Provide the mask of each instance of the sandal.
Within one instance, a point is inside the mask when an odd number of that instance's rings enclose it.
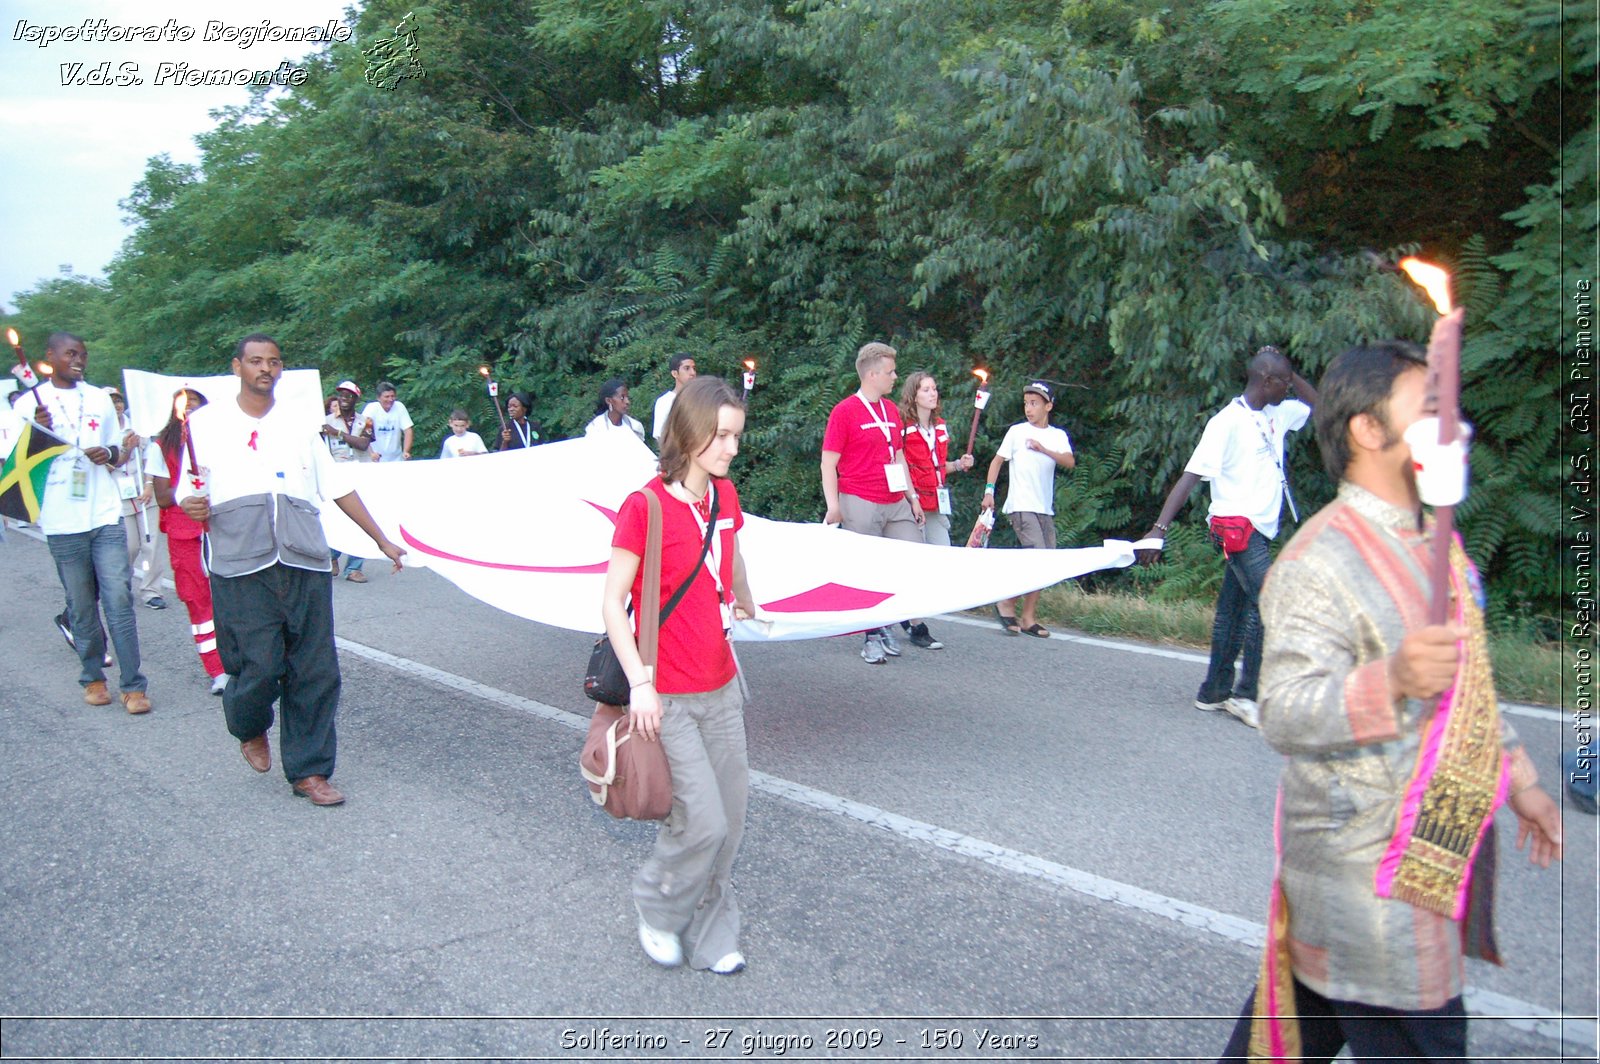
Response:
[[[1020,631],[1039,638],[1049,638],[1051,633],[1040,624],[1036,623]]]
[[[1001,614],[999,617],[1001,625],[1006,634],[1010,636],[1015,636],[1019,634],[1021,630],[1016,617],[1012,616],[1008,616]]]

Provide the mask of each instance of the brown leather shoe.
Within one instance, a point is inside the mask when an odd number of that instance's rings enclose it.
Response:
[[[121,693],[121,700],[129,714],[139,715],[150,712],[152,704],[144,691],[130,691]]]
[[[86,703],[93,706],[102,706],[109,705],[112,701],[106,682],[102,681],[92,681],[85,687],[83,696]]]
[[[295,795],[309,799],[313,804],[321,806],[331,806],[341,804],[345,801],[345,797],[329,783],[326,777],[313,775],[293,782],[293,791]]]
[[[265,733],[254,738],[241,742],[240,746],[242,755],[251,768],[260,773],[266,773],[271,768],[271,757],[270,746]]]

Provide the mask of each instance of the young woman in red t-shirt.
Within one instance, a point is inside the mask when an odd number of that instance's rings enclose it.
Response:
[[[925,518],[922,530],[925,543],[950,547],[950,512],[946,482],[948,473],[966,471],[972,467],[974,460],[971,454],[949,460],[949,435],[945,421],[940,417],[941,401],[935,378],[924,370],[909,374],[902,386],[899,407],[904,427],[902,447],[912,482]],[[918,621],[903,622],[914,645],[930,649],[943,647],[928,633],[925,623]]]
[[[155,499],[160,509],[159,528],[165,533],[176,591],[189,613],[192,632],[203,667],[212,680],[212,693],[221,695],[228,681],[218,653],[209,578],[201,559],[200,538],[204,530],[202,525],[188,516],[175,502],[173,487],[181,475],[182,453],[182,423],[174,409],[167,424],[154,439],[161,461],[153,454],[147,463]],[[185,395],[186,415],[206,404],[206,398],[191,388],[174,393],[174,401],[181,394]]]
[[[738,394],[720,378],[698,377],[679,391],[664,428],[658,476],[628,498],[619,512],[602,608],[607,633],[631,684],[630,719],[635,736],[663,743],[672,775],[673,807],[658,833],[652,854],[632,884],[642,946],[651,960],[668,967],[688,961],[691,967],[730,975],[746,966],[738,946],[740,915],[730,873],[742,837],[748,794],[748,769],[741,683],[727,633],[733,620],[755,615],[736,538],[743,521],[736,490],[726,475],[744,427],[745,411]],[[690,587],[659,632],[657,663],[652,673],[641,660],[627,602],[642,602],[642,564],[647,532],[646,490],[658,495],[662,512],[661,602],[663,607],[686,580]],[[701,562],[707,527],[715,524],[710,550]]]

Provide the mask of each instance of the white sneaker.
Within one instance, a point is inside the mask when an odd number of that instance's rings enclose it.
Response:
[[[884,651],[888,656],[897,657],[901,656],[902,652],[900,645],[893,634],[891,626],[886,626],[878,630],[882,642]]]
[[[862,659],[870,664],[882,664],[886,662],[887,658],[883,642],[879,636],[875,633],[867,636],[864,641],[861,652]]]
[[[224,673],[219,675],[213,679],[211,686],[211,692],[213,695],[220,696],[224,693],[230,678],[228,674]]]
[[[715,974],[722,975],[730,975],[744,970],[747,965],[747,961],[742,952],[735,951],[726,955],[711,966],[710,971]]]
[[[1197,710],[1208,711],[1218,711],[1226,709],[1228,704],[1229,699],[1224,699],[1210,702],[1197,698],[1193,704]]]
[[[641,946],[652,961],[665,967],[675,967],[681,965],[683,961],[682,947],[678,936],[672,933],[660,931],[650,927],[641,914],[639,921],[638,932]]]
[[[1227,712],[1251,728],[1260,729],[1258,704],[1254,700],[1239,697],[1230,697],[1223,707]]]

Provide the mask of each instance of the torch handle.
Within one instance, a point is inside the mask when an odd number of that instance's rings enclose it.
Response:
[[[1429,618],[1431,624],[1445,624],[1449,622],[1450,586],[1451,567],[1449,560],[1450,550],[1454,537],[1454,506],[1442,506],[1435,509],[1435,549],[1431,562],[1432,599],[1430,603]]]
[[[1429,341],[1428,360],[1433,375],[1439,419],[1439,441],[1442,446],[1456,441],[1459,429],[1460,356],[1465,310],[1458,307],[1435,322]],[[1430,606],[1430,621],[1435,624],[1448,623],[1450,592],[1450,554],[1454,536],[1454,506],[1440,506],[1435,509],[1434,549],[1431,571],[1433,597]]]
[[[497,394],[491,396],[494,402],[501,427],[503,433],[508,427],[503,409]]]

